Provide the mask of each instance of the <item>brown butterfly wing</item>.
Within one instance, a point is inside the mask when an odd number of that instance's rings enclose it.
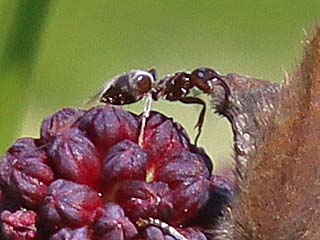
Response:
[[[222,114],[230,120],[234,133],[236,166],[236,170],[240,191],[227,218],[222,218],[220,223],[214,230],[215,239],[281,239],[285,240],[304,239],[312,240],[320,238],[320,126],[319,122],[320,118],[320,28],[315,33],[313,40],[307,45],[304,58],[301,64],[285,85],[279,85],[265,81],[259,81],[254,79],[233,74],[226,76],[225,80],[231,88],[232,96],[229,106]],[[222,96],[218,89],[214,99],[214,104],[219,106]]]

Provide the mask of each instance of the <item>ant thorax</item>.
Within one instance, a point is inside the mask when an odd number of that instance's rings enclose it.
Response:
[[[190,73],[184,72],[179,72],[172,75],[167,75],[158,81],[156,88],[156,94],[154,94],[154,99],[162,98],[166,100],[173,101],[178,101],[182,98],[187,96],[189,93],[191,88],[195,87],[194,86],[190,78]]]

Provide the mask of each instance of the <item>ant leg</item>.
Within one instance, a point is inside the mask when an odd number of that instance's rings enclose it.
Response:
[[[194,97],[184,97],[178,100],[182,102],[182,103],[191,104],[198,104],[202,105],[202,109],[199,115],[198,120],[195,126],[195,128],[198,128],[198,133],[195,139],[195,145],[197,145],[197,143],[202,131],[202,127],[204,122],[205,112],[206,114],[206,103],[202,100],[198,98]]]
[[[160,228],[165,232],[173,237],[178,240],[189,240],[185,237],[173,227],[166,223],[158,219],[155,219],[150,217],[147,219],[140,219],[135,223],[140,227],[145,227],[149,225],[152,225]]]
[[[144,132],[146,124],[147,118],[149,117],[151,109],[152,103],[152,93],[150,92],[146,94],[145,101],[144,110],[143,112],[141,125],[140,130],[138,141],[138,143],[141,147],[143,146],[144,136]]]

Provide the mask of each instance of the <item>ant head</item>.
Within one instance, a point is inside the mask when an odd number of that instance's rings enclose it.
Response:
[[[149,71],[137,70],[133,70],[128,73],[114,77],[111,81],[106,84],[100,92],[96,95],[99,101],[102,102],[111,104],[116,105],[121,105],[133,103],[138,101],[143,98],[144,95],[150,91],[153,87],[155,80],[154,75],[155,77],[155,70]]]
[[[206,67],[202,67],[197,69],[196,69],[191,73],[191,77],[203,80],[205,81],[210,80],[214,78],[218,78],[220,75],[219,73],[210,68]]]

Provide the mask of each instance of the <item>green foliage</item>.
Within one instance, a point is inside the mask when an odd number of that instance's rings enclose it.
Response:
[[[33,80],[32,74],[38,51],[42,33],[48,13],[50,0],[37,1],[33,0],[28,1],[15,2],[15,9],[11,8],[13,17],[8,16],[3,16],[3,18],[7,17],[8,21],[7,35],[3,30],[4,37],[1,44],[0,67],[0,81],[1,92],[0,99],[1,107],[0,130],[0,150],[7,146],[17,133],[17,128],[20,128],[27,101],[30,82]],[[2,2],[1,7],[8,8],[9,3]],[[3,13],[5,8],[2,8]]]

